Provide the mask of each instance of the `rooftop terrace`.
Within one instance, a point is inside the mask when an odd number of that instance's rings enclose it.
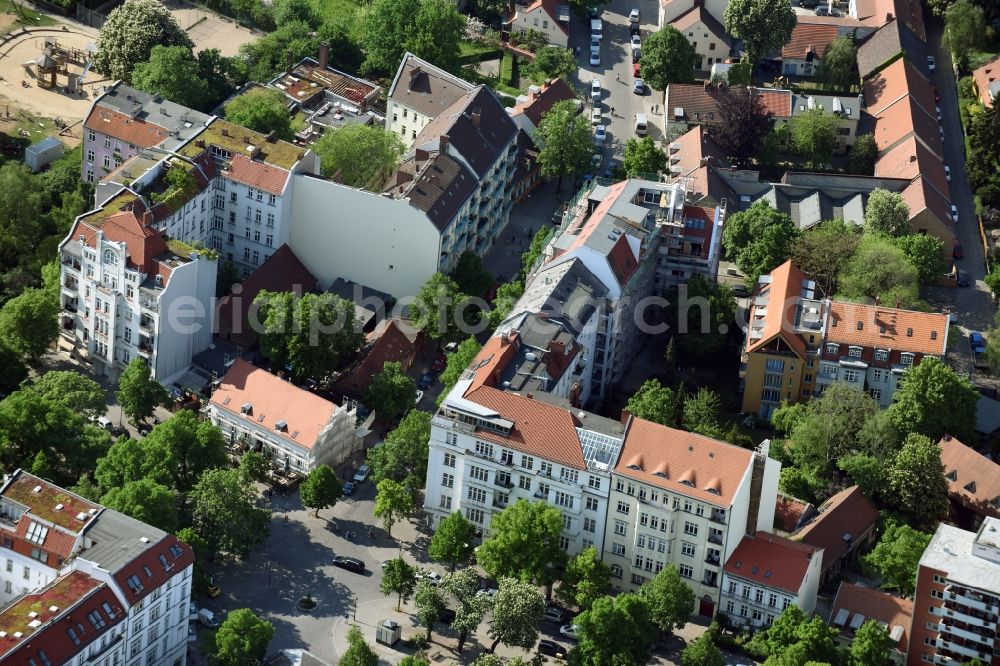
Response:
[[[8,486],[3,492],[3,496],[29,508],[32,515],[73,532],[78,532],[92,515],[99,511],[101,507],[79,496],[57,487],[26,472],[21,472]],[[81,515],[85,518],[77,518]]]
[[[207,146],[215,146],[232,154],[241,154],[277,167],[288,170],[303,157],[304,149],[291,143],[281,140],[267,141],[265,135],[220,119],[216,119],[178,152],[188,158],[195,158],[204,151]]]

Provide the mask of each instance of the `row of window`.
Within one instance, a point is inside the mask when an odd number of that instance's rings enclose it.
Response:
[[[875,349],[873,356],[875,361],[883,362],[888,361],[889,351],[885,349]],[[861,358],[863,353],[863,348],[859,346],[848,346],[848,358]],[[912,365],[914,358],[914,354],[909,352],[902,352],[900,356],[900,363],[904,365]],[[825,348],[827,354],[836,355],[840,353],[840,349],[842,345],[835,343],[827,343]],[[931,331],[931,340],[937,339],[936,331]]]

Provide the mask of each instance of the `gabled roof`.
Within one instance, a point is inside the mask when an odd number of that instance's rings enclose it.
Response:
[[[822,25],[798,22],[793,30],[790,40],[782,47],[781,54],[782,58],[805,59],[808,53],[813,53],[816,59],[820,59],[824,56],[826,49],[838,36],[838,28],[833,25]]]
[[[900,193],[909,209],[911,221],[919,213],[924,210],[930,211],[948,229],[955,233],[953,221],[950,215],[950,202],[947,196],[938,190],[924,177],[916,179]]]
[[[551,19],[555,26],[568,35],[568,31],[565,21],[560,20],[560,12],[556,10],[560,5],[566,8],[567,12],[563,16],[568,16],[568,4],[555,0],[533,0],[530,5],[525,6],[515,5],[515,11],[520,12],[529,13],[541,9]]]
[[[823,570],[825,571],[860,539],[874,528],[879,516],[877,509],[857,485],[846,488],[828,499],[819,509],[818,515],[798,532],[794,535],[795,539],[809,545],[823,549]]]
[[[670,121],[683,121],[700,124],[719,121],[719,100],[729,92],[728,87],[704,83],[697,84],[672,84],[667,87],[666,94],[665,110]],[[792,92],[788,90],[781,90],[761,88],[754,88],[762,100],[765,110],[777,118],[789,118],[792,114]]]
[[[405,325],[393,319],[386,319],[381,321],[367,337],[368,343],[362,352],[363,356],[359,362],[347,371],[336,384],[343,390],[359,396],[363,394],[375,376],[383,370],[385,364],[391,362],[400,362],[405,370],[409,368],[414,359],[416,351],[416,343],[419,333],[408,333]]]
[[[330,422],[337,405],[249,363],[241,358],[237,358],[212,396],[210,403],[219,409],[240,417],[272,432],[277,436],[306,449],[312,449],[321,431]],[[282,422],[285,426],[280,430],[276,427]]]
[[[943,147],[940,134],[940,127],[935,116],[927,112],[911,96],[904,96],[875,115],[875,126],[873,134],[879,152],[886,151],[913,133],[935,154],[939,156],[943,155]],[[894,174],[882,174],[894,178]]]
[[[478,182],[477,178],[461,161],[440,150],[428,151],[417,147],[408,154],[397,171],[386,185],[385,191],[397,199],[405,199],[415,208],[425,213],[438,230],[444,231],[476,189]]]
[[[576,94],[570,86],[561,78],[555,78],[545,82],[537,94],[529,92],[527,100],[509,109],[510,115],[515,116],[523,113],[537,129],[543,116],[547,113],[559,102],[571,100],[576,98]]]
[[[774,520],[774,528],[787,533],[794,533],[803,522],[816,511],[812,504],[795,498],[786,496],[779,493],[776,498]]]
[[[753,536],[744,536],[725,564],[724,569],[726,574],[750,581],[764,587],[782,590],[797,596],[805,580],[811,559],[820,555],[816,548],[783,538],[764,531],[759,531]]]
[[[942,161],[914,134],[900,141],[877,159],[875,170],[875,175],[912,180],[921,176],[926,178],[930,184],[944,196],[950,197],[950,188]]]
[[[758,351],[778,336],[801,358],[805,358],[805,342],[794,330],[794,318],[796,310],[797,300],[803,291],[806,278],[802,271],[789,260],[772,271],[770,275],[770,282],[759,286],[752,302],[750,317],[752,323],[759,312],[757,298],[766,294],[766,299],[762,307],[765,311],[763,318],[763,326],[760,337],[747,336],[747,353]]]
[[[1000,519],[1000,464],[996,463],[954,438],[946,435],[939,442],[941,457],[949,492],[952,498],[981,515],[991,515]]]
[[[728,47],[730,44],[730,38],[724,27],[701,4],[696,4],[691,9],[679,16],[669,24],[679,31],[683,32],[700,23],[715,37]]]
[[[84,122],[84,126],[141,148],[148,148],[156,146],[169,136],[169,132],[165,127],[110,109],[95,105]]]
[[[876,27],[880,27],[894,18],[898,18],[922,41],[926,40],[925,28],[922,8],[920,0],[857,0],[856,5],[857,16],[864,24]]]
[[[141,601],[154,590],[163,585],[176,574],[183,571],[195,561],[192,549],[172,535],[166,533],[161,540],[148,546],[129,561],[113,572],[113,578],[124,595],[128,604],[133,606]]]
[[[978,68],[973,71],[972,75],[976,85],[980,100],[986,108],[992,108],[993,104],[993,98],[1000,90],[1000,55],[994,57]]]
[[[228,169],[222,171],[223,175],[232,180],[264,191],[270,194],[280,195],[284,192],[286,184],[290,175],[290,171],[256,160],[250,159],[241,154],[234,154],[230,160]]]
[[[876,117],[897,101],[909,95],[928,116],[934,113],[935,106],[933,84],[908,58],[900,58],[864,83],[863,92],[868,113]]]
[[[858,48],[857,61],[860,74],[863,80],[887,62],[903,52],[914,62],[924,62],[927,46],[924,42],[917,38],[910,29],[900,21],[893,19],[870,35]]]
[[[402,60],[388,92],[388,99],[413,109],[422,114],[433,118],[455,103],[466,94],[474,89],[474,85],[441,69],[407,51]]]
[[[905,310],[888,307],[833,300],[829,306],[825,342],[943,356],[946,349],[949,318],[947,314]]]
[[[842,635],[852,636],[854,632],[851,627],[859,622],[871,620],[881,623],[894,639],[895,648],[902,653],[907,653],[914,601],[891,595],[878,589],[867,588],[844,581],[840,586],[832,606],[828,624],[840,630]]]
[[[621,451],[614,469],[615,473],[714,505],[728,508],[753,459],[752,451],[697,434],[672,428],[634,417],[630,422]]]

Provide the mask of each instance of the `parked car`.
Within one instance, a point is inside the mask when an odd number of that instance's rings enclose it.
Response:
[[[643,78],[635,78],[633,85],[633,94],[643,95],[645,92],[645,84]]]
[[[567,653],[566,649],[553,641],[545,639],[539,640],[538,650],[539,654],[553,657],[561,659],[564,659]]]
[[[578,640],[578,626],[574,624],[568,624],[566,625],[562,625],[559,630],[560,634],[566,637],[574,640]]]
[[[591,52],[599,52],[601,43],[600,39],[592,36],[590,39],[590,48]]]
[[[953,249],[953,259],[959,260],[964,258],[964,250],[960,243],[956,243]]]
[[[592,49],[590,55],[589,62],[591,66],[600,66],[600,54],[599,50]]]
[[[423,390],[416,390],[415,395],[414,404],[417,405],[421,402],[425,394]]]
[[[588,9],[588,15],[590,19],[600,19],[601,8],[593,6]]]
[[[969,334],[970,345],[975,353],[979,354],[986,352],[984,336],[979,331],[971,331]]]
[[[433,383],[435,378],[433,374],[428,372],[422,374],[417,383],[417,388],[423,390],[429,389]]]
[[[641,27],[639,23],[629,23],[629,29],[630,35],[637,35],[641,34]]]
[[[445,345],[443,352],[447,355],[456,352],[458,347],[458,343],[454,342],[450,342]]]
[[[959,220],[959,215],[957,207],[955,204],[951,204],[950,208],[952,220],[957,224]]]
[[[941,108],[938,106],[935,107],[936,116],[938,121],[941,122],[943,117],[942,114]]]
[[[599,147],[603,147],[606,141],[607,135],[606,127],[603,125],[598,125],[595,129],[594,137],[595,139],[595,144]]]
[[[745,284],[739,283],[737,284],[731,285],[731,290],[734,296],[739,297],[746,297],[750,294],[749,290]]]
[[[439,373],[443,371],[446,367],[447,361],[446,357],[442,355],[435,358],[432,363],[431,368],[432,372]]]
[[[967,272],[963,269],[957,269],[957,285],[960,287],[969,287],[971,284],[971,282]]]
[[[603,177],[608,178],[615,178],[615,173],[617,169],[620,165],[617,160],[610,160],[603,173]]]
[[[630,38],[631,40],[631,44],[633,49],[637,49],[641,48],[641,39],[640,35],[636,34],[632,34]]]
[[[356,484],[352,481],[347,481],[342,487],[342,495],[347,496],[351,495],[356,487]]]
[[[187,642],[190,643],[197,643],[197,625],[193,623],[189,623],[188,629]]]
[[[559,607],[549,605],[543,614],[543,620],[558,623],[562,623],[566,616],[566,611]]]
[[[335,556],[333,559],[333,565],[355,573],[363,573],[365,570],[365,566],[363,562],[356,558],[341,556]]]
[[[946,165],[944,167],[946,178],[950,183],[951,179],[951,171],[950,166]]]
[[[220,623],[220,618],[212,610],[202,608],[198,614],[198,623],[208,628],[217,628]]]
[[[353,477],[353,481],[354,481],[356,485],[362,483],[366,480],[369,473],[369,467],[365,464],[361,464],[357,469]]]
[[[441,583],[442,577],[438,572],[423,570],[417,572],[416,576],[418,580],[424,580],[435,586]]]
[[[639,8],[632,8],[629,14],[629,22],[635,24],[640,22],[641,15]]]
[[[640,71],[641,63],[637,62],[633,62],[633,77],[638,78],[640,77]]]
[[[603,118],[602,109],[596,106],[592,111],[591,120],[591,125],[599,125],[603,124]]]
[[[934,71],[936,67],[936,61],[934,56],[928,54],[927,59],[927,64],[929,71]]]
[[[591,82],[590,91],[591,89],[591,98],[595,100],[600,100],[602,96],[603,92],[599,80],[593,79]]]
[[[214,598],[220,596],[221,592],[221,587],[217,584],[214,576],[210,576],[208,588],[207,593],[209,597]]]
[[[454,620],[456,616],[456,612],[449,608],[444,608],[439,616],[439,620],[444,624],[450,626]]]

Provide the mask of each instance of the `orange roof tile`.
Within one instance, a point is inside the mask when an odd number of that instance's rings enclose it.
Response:
[[[615,467],[616,473],[718,506],[728,507],[752,460],[753,452],[711,438],[657,424],[643,419],[633,418],[628,427],[622,449]]]
[[[86,127],[142,148],[149,148],[157,145],[169,136],[169,131],[162,126],[99,106],[95,106],[90,113],[84,123]]]
[[[929,114],[934,113],[935,106],[934,97],[934,87],[927,77],[914,66],[908,58],[900,58],[864,83],[863,92],[868,113],[875,117],[898,100],[906,96],[912,97],[919,106]]]
[[[837,26],[812,24],[799,22],[793,30],[790,40],[782,49],[781,56],[785,58],[805,59],[808,52],[813,52],[818,60],[822,58],[826,49],[838,36]]]
[[[989,86],[1000,78],[1000,55],[993,58],[975,70],[972,75],[981,101],[986,108],[992,108],[993,101],[989,93]]]
[[[936,216],[941,223],[955,233],[953,221],[950,215],[950,201],[943,193],[934,188],[926,178],[922,177],[914,180],[900,193],[904,201],[909,208],[911,219],[924,209],[928,210]]]
[[[627,185],[629,181],[622,181],[611,185],[608,189],[608,193],[581,226],[577,227],[574,231],[577,235],[569,249],[574,249],[584,245],[590,234],[594,231],[616,201]]]
[[[941,449],[941,457],[944,467],[950,495],[958,501],[981,515],[988,515],[1000,518],[1000,465],[982,455],[953,437],[946,436],[939,441]]]
[[[950,197],[950,188],[942,161],[935,156],[928,147],[913,134],[898,143],[877,159],[875,173],[876,177],[895,178],[901,178],[912,180],[922,175],[927,178],[930,184],[946,197]]]
[[[751,581],[762,586],[783,590],[797,595],[802,585],[808,570],[811,558],[819,555],[816,548],[793,541],[759,530],[754,537],[745,536],[724,565],[724,570],[727,574]]]
[[[758,288],[750,312],[751,323],[761,307],[766,309],[761,337],[755,340],[747,335],[747,352],[753,352],[765,346],[778,336],[798,354],[800,358],[804,358],[806,350],[805,342],[794,330],[794,318],[799,296],[806,278],[800,269],[789,260],[772,271],[770,283]],[[756,297],[767,292],[767,302],[761,306],[756,305]]]
[[[329,422],[336,408],[333,403],[280,378],[238,357],[223,378],[220,385],[212,395],[211,403],[220,409],[245,418],[306,449],[311,449],[316,443],[318,435]],[[242,415],[242,406],[248,403],[252,405],[249,415]],[[284,430],[278,431],[275,427],[280,420],[288,424]]]
[[[289,171],[271,165],[264,162],[250,159],[243,155],[232,155],[228,169],[222,172],[230,179],[256,188],[272,194],[280,195],[284,191],[286,183],[290,175]]]
[[[878,511],[858,486],[851,486],[831,497],[819,508],[819,514],[795,535],[796,540],[823,549],[823,570],[825,571],[859,540],[873,529],[879,517]]]
[[[809,516],[814,509],[811,504],[797,499],[779,494],[776,499],[775,510],[774,527],[788,533],[794,532],[803,520]]]
[[[523,113],[537,128],[543,115],[552,109],[557,103],[577,98],[575,92],[562,78],[556,78],[545,82],[537,96],[532,96],[529,92],[529,99],[511,108],[510,112],[512,116]]]
[[[404,371],[411,367],[416,353],[416,341],[420,334],[409,335],[404,329],[406,325],[394,319],[382,320],[367,337],[367,347],[361,352],[363,356],[359,362],[351,367],[337,383],[338,388],[354,395],[361,396],[371,383],[374,377],[383,370],[385,363],[398,362],[402,364]]]
[[[638,262],[630,246],[627,235],[622,234],[613,245],[607,256],[607,260],[612,270],[620,285],[624,285],[635,271],[638,269]]]
[[[896,647],[900,652],[907,653],[914,601],[891,595],[880,590],[867,588],[846,582],[842,582],[833,603],[828,623],[832,625],[842,609],[846,610],[848,619],[844,621],[844,626],[840,628],[843,635],[851,636],[850,621],[856,614],[888,625],[888,631],[892,632],[892,627],[902,627],[902,633]]]
[[[472,391],[481,386],[495,386],[501,374],[511,360],[517,355],[517,336],[516,332],[508,336],[493,336],[488,339],[470,366],[474,371],[474,376],[467,392]]]
[[[936,155],[943,155],[943,148],[938,124],[935,117],[927,112],[910,97],[903,97],[882,111],[876,116],[873,134],[879,152],[885,151],[911,134],[915,134]]]
[[[570,411],[513,392],[503,391],[487,386],[481,386],[465,394],[465,398],[494,411],[515,423],[508,437],[491,430],[476,429],[476,437],[576,469],[585,470],[586,466],[577,430],[577,422]]]
[[[948,315],[939,313],[904,310],[887,307],[839,301],[832,301],[828,314],[826,342],[943,356],[947,345]]]

